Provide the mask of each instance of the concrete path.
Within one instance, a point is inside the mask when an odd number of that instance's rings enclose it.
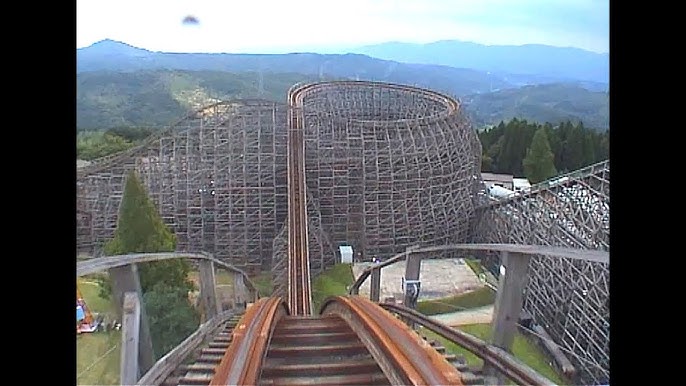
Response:
[[[421,264],[420,276],[421,288],[419,301],[444,298],[457,295],[481,288],[484,284],[465,263],[462,259],[424,259]],[[400,261],[381,269],[380,295],[381,302],[387,297],[403,298],[401,283],[404,276],[406,261]],[[371,263],[355,263],[352,268],[354,277],[358,277],[364,269],[371,265]],[[369,297],[371,279],[367,279],[360,288],[359,295]]]
[[[435,315],[429,316],[433,319],[452,327],[470,324],[491,323],[493,315],[494,305],[490,305],[468,310],[444,314]]]

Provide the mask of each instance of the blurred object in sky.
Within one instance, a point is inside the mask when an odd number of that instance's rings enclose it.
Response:
[[[184,18],[182,22],[182,23],[186,25],[195,25],[199,24],[199,21],[195,16],[189,15],[185,17]]]

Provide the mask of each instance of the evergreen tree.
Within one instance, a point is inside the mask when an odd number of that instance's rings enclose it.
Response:
[[[194,288],[193,284],[188,278],[190,264],[183,258],[138,264],[139,274],[144,301],[149,320],[154,352],[159,357],[178,344],[197,328],[199,321],[199,316],[188,301],[188,292]],[[163,222],[135,172],[131,172],[127,179],[122,199],[117,227],[113,239],[106,243],[103,251],[108,255],[116,255],[137,253],[174,252],[176,245],[176,237]],[[101,281],[101,294],[107,296],[111,293],[111,284],[107,281]]]
[[[557,171],[554,164],[554,156],[550,148],[545,128],[541,127],[536,132],[532,140],[531,145],[527,151],[527,154],[523,161],[523,169],[528,180],[533,184],[538,183],[556,175]]]

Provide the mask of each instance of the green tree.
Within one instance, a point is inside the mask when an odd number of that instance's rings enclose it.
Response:
[[[182,288],[170,286],[164,282],[157,282],[149,291],[144,294],[144,301],[151,328],[151,335],[155,353],[166,353],[175,347],[184,339],[196,330],[199,323],[199,316],[192,307],[189,306],[187,292]],[[157,355],[158,358],[162,355]]]
[[[77,159],[92,160],[111,154],[126,150],[134,146],[133,143],[122,137],[111,133],[93,132],[81,132],[77,137]]]
[[[187,278],[191,267],[186,259],[176,259],[138,264],[145,309],[149,318],[154,351],[158,358],[187,337],[189,332],[197,328],[199,316],[188,300],[188,292],[194,288],[193,283]],[[173,252],[176,246],[176,237],[163,222],[135,172],[131,172],[127,179],[122,199],[117,227],[113,239],[106,243],[103,249],[106,255],[116,255],[134,253]],[[101,281],[101,294],[107,296],[111,293],[111,284],[107,281]]]
[[[550,148],[545,128],[541,127],[535,133],[530,146],[523,161],[523,169],[528,180],[533,184],[538,183],[556,175],[557,171],[554,164],[554,155]]]

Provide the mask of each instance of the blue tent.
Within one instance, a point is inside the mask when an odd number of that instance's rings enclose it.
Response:
[[[82,320],[85,319],[85,314],[83,308],[80,306],[76,306],[76,318],[77,322]]]

